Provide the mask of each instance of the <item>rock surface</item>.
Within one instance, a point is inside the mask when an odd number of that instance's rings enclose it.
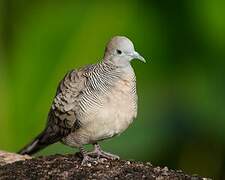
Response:
[[[105,159],[100,159],[100,162],[91,163],[81,167],[81,158],[77,155],[53,155],[51,156],[34,158],[15,162],[0,166],[0,180],[9,179],[60,179],[112,179],[137,179],[164,180],[170,179],[177,180],[181,179],[194,180],[198,180],[202,179],[205,180],[208,178],[202,178],[196,175],[194,176],[188,175],[179,170],[178,171],[170,170],[166,167],[162,168],[158,167],[155,167],[149,163],[136,162],[121,160],[110,161]]]
[[[14,153],[7,152],[3,151],[0,151],[0,166],[7,165],[5,164],[12,163],[18,161],[29,159],[33,158],[32,157],[27,155],[21,155]]]

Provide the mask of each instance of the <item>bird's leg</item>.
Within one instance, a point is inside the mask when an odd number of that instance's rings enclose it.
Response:
[[[94,150],[90,152],[86,153],[91,156],[95,156],[99,159],[101,157],[113,160],[120,159],[119,156],[106,152],[102,150],[99,144],[96,143],[92,145],[94,145]]]
[[[92,162],[96,160],[96,159],[91,157],[87,151],[82,147],[79,148],[80,150],[81,155],[82,153],[83,159],[81,164],[83,165],[89,163],[87,162]]]

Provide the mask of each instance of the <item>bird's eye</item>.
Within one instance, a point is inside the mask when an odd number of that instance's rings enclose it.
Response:
[[[116,50],[117,54],[120,54],[118,55],[122,54],[122,51],[118,49]]]

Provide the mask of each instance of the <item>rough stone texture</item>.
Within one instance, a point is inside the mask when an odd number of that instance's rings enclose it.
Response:
[[[32,157],[27,155],[21,155],[13,153],[2,151],[0,151],[0,166],[8,164],[8,163],[12,163],[18,161],[29,159],[33,158]]]
[[[20,161],[0,166],[0,180],[11,179],[61,179],[113,179],[135,179],[166,180],[170,179],[177,180],[181,179],[194,180],[198,180],[202,179],[206,180],[208,178],[201,178],[200,176],[194,175],[195,176],[188,175],[183,172],[179,170],[178,171],[170,170],[166,167],[163,168],[159,167],[155,167],[149,163],[135,162],[122,160],[110,161],[103,159],[97,163],[97,162],[83,166],[81,166],[81,159],[78,154],[76,155],[54,155],[45,157],[41,157]]]

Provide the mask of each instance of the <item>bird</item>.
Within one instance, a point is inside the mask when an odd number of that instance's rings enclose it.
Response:
[[[82,164],[101,158],[113,160],[119,159],[119,156],[103,151],[100,146],[99,142],[113,137],[119,135],[126,130],[136,117],[137,115],[137,108],[138,98],[136,90],[136,78],[134,70],[130,62],[135,59],[145,62],[145,60],[139,53],[135,51],[134,45],[130,39],[124,36],[115,36],[107,43],[102,60],[94,64],[89,65],[69,71],[60,82],[57,88],[56,93],[49,111],[45,128],[38,136],[21,150],[17,153],[24,155],[31,155],[53,143],[60,142],[70,147],[79,148],[82,158]],[[91,144],[95,147],[92,151],[85,151],[84,145]]]

